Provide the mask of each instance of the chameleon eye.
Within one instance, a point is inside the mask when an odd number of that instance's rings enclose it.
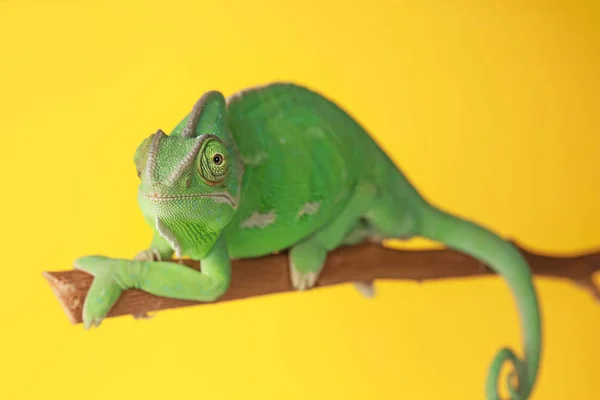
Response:
[[[223,143],[218,140],[210,140],[205,146],[202,154],[199,160],[198,170],[202,178],[210,185],[216,185],[221,183],[224,181],[228,168],[227,150]]]

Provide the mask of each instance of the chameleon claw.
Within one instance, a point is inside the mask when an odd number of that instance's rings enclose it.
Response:
[[[134,319],[139,320],[145,320],[154,318],[154,315],[150,315],[146,312],[141,312],[143,313],[134,314],[132,315]]]
[[[162,257],[157,249],[146,249],[139,252],[134,256],[134,260],[145,261],[162,261]]]
[[[90,329],[99,327],[102,321],[102,319],[101,318],[97,318],[87,319],[84,315],[84,329],[86,330],[90,330]]]
[[[292,264],[291,269],[290,267],[291,273],[291,277],[292,285],[294,289],[303,291],[304,290],[312,288],[315,286],[318,277],[318,273],[312,272],[302,272],[295,268],[296,267]]]
[[[292,286],[297,289],[299,289],[298,288],[300,284],[300,274],[298,270],[293,266],[292,266],[290,270],[291,270],[291,276]]]
[[[317,274],[313,272],[308,272],[310,273],[306,274],[306,282],[308,287],[311,288],[315,286],[318,275]]]
[[[385,239],[385,237],[381,235],[375,235],[368,236],[367,241],[370,243],[374,244],[378,244],[380,245]],[[399,238],[399,240],[408,240],[408,238]]]
[[[375,295],[375,289],[373,284],[372,283],[360,282],[353,282],[353,284],[356,290],[365,297],[368,298],[373,298]]]

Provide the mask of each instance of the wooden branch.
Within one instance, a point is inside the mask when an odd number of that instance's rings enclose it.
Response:
[[[363,289],[369,289],[369,285],[376,279],[387,279],[419,281],[481,276],[493,274],[491,270],[469,256],[448,249],[432,250],[400,250],[387,248],[374,244],[362,244],[357,246],[341,248],[329,254],[326,265],[319,279],[317,287],[361,281]],[[287,252],[260,258],[234,261],[232,267],[232,283],[228,292],[216,303],[285,292],[293,291],[289,277]],[[590,291],[596,299],[600,301],[600,291],[593,281],[593,274],[600,269],[600,251],[572,257],[555,257],[531,253],[519,247],[529,263],[535,275],[569,280]],[[85,297],[93,279],[91,275],[78,270],[43,273],[71,322],[82,323],[82,308]],[[106,318],[125,315],[146,316],[148,312],[210,303],[204,303],[159,297],[135,289],[125,290]],[[190,267],[199,269],[199,263],[189,260],[177,260]]]

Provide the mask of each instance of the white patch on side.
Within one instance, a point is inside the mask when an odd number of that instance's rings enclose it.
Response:
[[[257,227],[262,229],[274,223],[276,219],[276,215],[275,210],[272,210],[267,213],[260,213],[255,211],[249,218],[242,222],[241,227],[246,228],[252,228]]]
[[[304,204],[303,208],[298,212],[297,217],[298,218],[302,217],[304,215],[312,215],[319,211],[320,206],[320,202],[309,202],[305,204]]]
[[[155,224],[158,232],[170,245],[175,251],[176,257],[180,258],[182,255],[182,250],[180,245],[177,239],[171,230],[167,227],[164,224],[157,215],[155,219]]]
[[[268,154],[265,152],[260,152],[252,156],[248,156],[242,155],[240,157],[245,165],[250,165],[254,166],[259,165],[268,158]]]

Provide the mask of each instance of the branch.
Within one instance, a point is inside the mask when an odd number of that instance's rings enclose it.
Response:
[[[353,282],[358,282],[364,294],[372,290],[372,282],[377,279],[411,280],[420,282],[428,280],[482,276],[494,274],[491,270],[471,257],[451,250],[396,250],[373,244],[362,244],[357,246],[340,248],[330,253],[316,286],[321,287]],[[252,259],[237,260],[232,262],[232,283],[226,294],[215,303],[293,291],[289,276],[287,253],[283,253]],[[555,257],[532,253],[518,247],[529,263],[535,275],[569,280],[590,291],[596,300],[600,300],[600,291],[593,281],[593,274],[600,269],[600,251],[572,257]],[[75,324],[82,322],[82,308],[85,297],[93,279],[91,275],[79,270],[43,273],[71,322]],[[136,289],[125,290],[106,318],[131,314],[138,317],[145,317],[149,312],[208,303],[158,297]],[[189,260],[176,260],[190,267],[199,269],[199,263]]]

